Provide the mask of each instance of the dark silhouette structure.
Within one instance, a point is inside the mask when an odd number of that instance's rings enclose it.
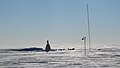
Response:
[[[45,51],[41,48],[31,47],[32,48],[28,48],[16,49],[7,49],[10,51],[37,51],[35,52],[40,51]]]
[[[45,48],[46,53],[47,52],[51,50],[50,43],[49,45],[49,40],[47,40],[47,44]]]
[[[68,50],[75,50],[75,48],[70,48],[72,49],[68,48]]]

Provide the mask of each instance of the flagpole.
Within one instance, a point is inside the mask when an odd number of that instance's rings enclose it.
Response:
[[[86,55],[86,51],[87,53],[86,48],[86,37],[83,37],[82,39],[84,42],[84,55]]]

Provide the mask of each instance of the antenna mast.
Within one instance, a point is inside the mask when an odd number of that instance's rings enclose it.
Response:
[[[87,3],[87,15],[88,25],[88,29],[89,41],[89,51],[91,51],[91,43],[90,34],[90,30],[89,17],[89,8]]]

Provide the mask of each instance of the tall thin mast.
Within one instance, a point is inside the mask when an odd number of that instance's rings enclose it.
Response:
[[[90,29],[89,18],[89,12],[88,3],[87,6],[87,16],[88,24],[88,28],[89,40],[89,51],[91,51],[91,44],[90,33]]]

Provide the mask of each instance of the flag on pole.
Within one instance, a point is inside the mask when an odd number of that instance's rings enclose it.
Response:
[[[82,40],[86,40],[86,37],[83,37]]]

